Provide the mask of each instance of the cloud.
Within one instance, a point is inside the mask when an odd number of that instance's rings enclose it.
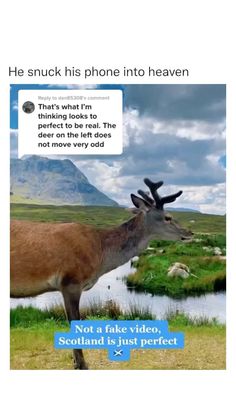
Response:
[[[183,189],[184,193],[173,206],[183,206],[209,212],[225,212],[225,168],[221,158],[225,153],[225,122],[178,120],[180,121],[164,121],[160,124],[156,118],[150,115],[142,114],[136,109],[127,108],[124,114],[124,153],[120,156],[87,156],[85,162],[84,157],[77,157],[77,164],[85,173],[91,182],[104,192],[124,205],[129,205],[130,201],[129,194],[143,187],[143,178],[148,176],[154,180],[164,180],[166,186],[162,187],[165,195]]]
[[[18,156],[18,129],[11,129],[10,132],[10,157],[13,158],[17,158]]]
[[[109,164],[103,161],[99,160],[87,161],[79,160],[81,161],[75,163],[80,170],[86,174],[91,183],[98,187],[99,191],[100,190],[109,196],[113,196],[113,199],[117,200],[121,203],[124,197],[122,195],[124,190],[123,185],[123,180],[120,176],[120,170],[121,166],[119,162],[114,162],[113,164]]]
[[[13,111],[18,111],[18,102],[19,101],[15,100],[11,103],[11,107]]]
[[[216,121],[220,122],[225,119],[225,85],[128,85],[125,90],[125,104],[126,108],[137,109],[141,115],[148,115],[161,120],[187,120]]]
[[[187,138],[192,141],[197,140],[202,140],[214,138],[215,139],[225,139],[225,122],[214,123],[210,123],[206,121],[194,121],[182,120],[174,121],[157,121],[153,123],[153,132],[161,134],[165,134],[174,135],[181,138]]]
[[[204,213],[208,213],[223,214],[226,212],[225,205],[225,183],[217,184],[213,186],[183,187],[184,192],[182,196],[182,203],[185,208],[185,206],[197,209]]]
[[[129,195],[143,187],[143,178],[148,176],[154,180],[164,180],[166,186],[162,187],[164,195],[183,189],[184,193],[174,205],[187,207],[209,212],[225,212],[225,168],[221,158],[225,153],[225,122],[215,122],[215,124],[204,121],[180,121],[170,125],[170,129],[168,134],[168,121],[164,121],[160,129],[156,128],[158,123],[157,119],[149,115],[141,115],[137,109],[127,109],[124,113],[124,153],[120,156],[70,156],[93,184],[99,189],[123,205],[130,205]],[[201,133],[200,139],[197,138],[197,132]],[[174,125],[176,129],[177,134],[174,134]],[[219,198],[218,190],[222,191]],[[181,135],[178,129],[183,130]]]
[[[156,133],[156,119],[149,117],[148,119],[144,116],[139,115],[137,110],[135,111],[127,111],[124,120],[126,144],[125,153],[125,158],[122,164],[120,175],[154,175],[165,179],[170,183],[174,184],[203,185],[225,182],[225,171],[223,165],[219,164],[219,160],[225,151],[225,141],[222,134],[224,127],[220,125],[215,128],[216,137],[212,137],[212,129],[207,130],[208,125],[205,125],[205,139],[197,139],[190,141],[190,137],[192,134],[192,126],[187,123],[184,129],[186,137],[182,137],[177,135],[172,134],[162,133]],[[182,120],[182,128],[184,127]]]
[[[123,176],[121,173],[122,164],[118,163],[111,165],[99,160],[95,160],[91,161],[80,161],[76,163],[80,170],[85,173],[91,183],[95,185],[100,190],[117,201],[122,205],[129,207],[132,206],[130,198],[130,193],[137,193],[138,189],[147,189],[143,182],[143,175],[136,175],[138,176],[129,175]],[[212,185],[200,186],[176,185],[165,183],[159,192],[162,196],[177,192],[179,190],[183,190],[183,194],[179,197],[177,201],[170,205],[170,207],[182,207],[194,209],[204,212],[225,214],[225,184],[221,183]],[[153,177],[154,181],[158,179]]]

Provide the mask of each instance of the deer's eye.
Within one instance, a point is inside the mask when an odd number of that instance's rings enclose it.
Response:
[[[172,216],[168,215],[165,215],[165,221],[170,222],[172,220]]]

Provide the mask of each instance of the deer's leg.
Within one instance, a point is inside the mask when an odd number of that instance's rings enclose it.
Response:
[[[64,289],[62,290],[67,318],[69,322],[73,320],[80,320],[79,303],[80,301],[81,291],[78,293],[72,293],[68,291],[70,290]],[[73,351],[74,363],[74,368],[77,369],[88,369],[88,367],[84,359],[82,349],[74,349]]]

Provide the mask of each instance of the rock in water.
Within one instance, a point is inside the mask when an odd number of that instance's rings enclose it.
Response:
[[[177,262],[173,264],[168,268],[168,271],[167,276],[170,277],[180,277],[180,278],[184,279],[188,278],[190,274],[190,270],[188,266],[178,262]]]

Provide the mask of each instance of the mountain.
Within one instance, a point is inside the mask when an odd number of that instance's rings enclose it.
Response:
[[[27,202],[42,203],[62,205],[65,204],[90,205],[109,206],[119,206],[116,202],[108,197],[91,184],[83,173],[76,167],[72,161],[68,159],[62,160],[57,160],[39,156],[31,156],[25,159],[11,159],[11,198],[17,202]]]
[[[165,208],[166,211],[181,212],[185,212],[200,213],[200,211],[193,209],[187,208],[175,207],[177,208],[173,207],[169,207]]]

